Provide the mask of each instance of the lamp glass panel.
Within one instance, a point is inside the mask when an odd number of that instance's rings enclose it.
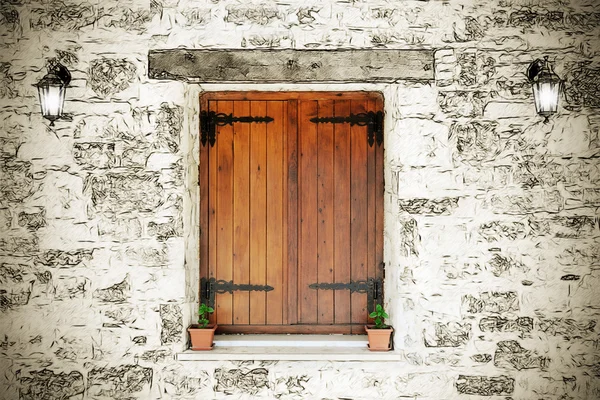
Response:
[[[64,102],[65,86],[46,85],[38,87],[43,117],[58,117],[62,115]]]
[[[558,108],[560,82],[537,82],[533,84],[533,89],[536,108],[537,113],[542,114],[549,114],[556,113]]]

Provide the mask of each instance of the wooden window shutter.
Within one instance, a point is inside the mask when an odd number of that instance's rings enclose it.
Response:
[[[225,92],[204,94],[201,99],[201,136],[199,173],[200,195],[200,298],[214,306],[216,311],[212,317],[221,332],[268,333],[362,333],[369,310],[382,301],[383,258],[383,101],[380,94],[366,92]]]

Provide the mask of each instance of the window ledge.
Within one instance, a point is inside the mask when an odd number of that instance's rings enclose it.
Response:
[[[401,361],[401,355],[393,351],[387,352],[373,352],[368,350],[366,336],[362,335],[351,336],[345,335],[216,335],[214,340],[215,345],[212,351],[199,351],[187,350],[177,354],[177,361],[200,361],[249,360],[278,360],[301,361]]]

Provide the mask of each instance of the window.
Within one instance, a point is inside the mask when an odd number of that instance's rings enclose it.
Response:
[[[363,333],[369,310],[383,300],[383,147],[382,140],[383,100],[379,92],[215,92],[201,95],[201,135],[199,172],[200,202],[200,298],[216,308],[212,318],[219,326],[220,333]]]

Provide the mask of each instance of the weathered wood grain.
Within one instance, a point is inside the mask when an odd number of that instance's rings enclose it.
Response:
[[[155,79],[167,79],[213,83],[218,82],[392,82],[400,80],[409,80],[424,81],[433,80],[434,63],[433,50],[363,49],[317,50],[246,50],[242,49],[222,50],[170,49],[166,50],[150,50],[148,55],[149,77]]]

